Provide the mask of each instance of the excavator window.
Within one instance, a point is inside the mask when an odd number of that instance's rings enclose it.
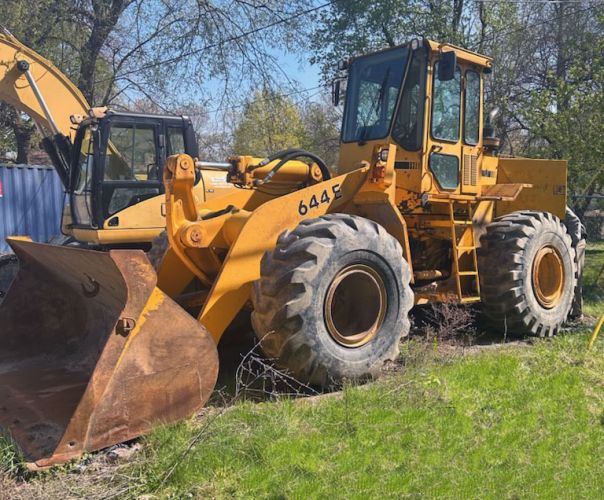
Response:
[[[88,125],[80,130],[76,142],[80,152],[77,167],[74,172],[73,183],[74,188],[71,203],[72,215],[75,223],[82,225],[90,225],[92,218],[92,198],[91,194],[94,168],[94,151],[91,128]]]
[[[157,180],[156,140],[154,126],[146,127],[138,125],[116,125],[111,127],[110,142],[114,147],[109,147],[107,152],[105,170],[105,180],[110,181],[133,180],[144,181],[152,179]]]
[[[180,154],[186,153],[185,142],[182,127],[168,127],[169,155]]]
[[[400,47],[369,56],[356,59],[351,65],[346,96],[345,116],[343,121],[342,142],[361,142],[383,138],[388,134],[399,93],[403,74],[406,66],[409,51],[407,47]]]
[[[158,147],[159,126],[154,123],[113,122],[110,127],[107,142],[101,198],[102,215],[105,219],[124,209],[160,194],[161,190],[161,177]]]

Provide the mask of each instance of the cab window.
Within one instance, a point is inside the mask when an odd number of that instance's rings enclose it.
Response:
[[[353,62],[351,66],[346,96],[346,105],[343,123],[342,138],[343,142],[361,142],[385,137],[388,133],[399,93],[402,78],[407,60],[408,48],[397,48],[369,56],[362,57]]]
[[[441,189],[446,190],[451,190],[456,189],[459,183],[459,161],[457,156],[438,153],[432,153],[429,158],[429,162],[430,168],[434,175]]]
[[[437,78],[439,61],[435,63],[434,70],[434,85],[432,111],[432,120],[431,131],[432,135],[435,139],[449,142],[458,142],[460,133],[460,103],[461,97],[460,72],[459,68],[456,69],[454,78],[447,81],[441,81]]]
[[[467,71],[465,74],[465,89],[464,112],[464,140],[467,144],[474,145],[478,144],[479,138],[480,100],[480,74],[474,71]]]
[[[186,152],[185,147],[185,143],[184,139],[183,130],[181,127],[168,127],[169,155],[179,154],[183,154]]]
[[[421,148],[422,143],[424,112],[425,92],[426,70],[426,50],[422,47],[412,53],[412,58],[406,78],[402,95],[398,110],[395,124],[393,130],[393,138],[404,148],[409,151],[416,151]]]
[[[104,177],[105,181],[122,181],[126,180],[137,181],[158,180],[155,128],[151,126],[129,125],[115,125],[111,128],[107,152]]]

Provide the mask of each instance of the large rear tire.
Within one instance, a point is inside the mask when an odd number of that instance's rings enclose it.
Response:
[[[479,272],[484,313],[493,327],[502,332],[545,337],[554,335],[567,319],[572,305],[576,278],[575,262],[571,239],[561,221],[551,213],[524,211],[507,214],[487,226],[487,231],[481,238],[481,247],[478,253]]]
[[[400,338],[407,335],[410,327],[408,313],[413,305],[413,294],[409,286],[410,270],[403,258],[400,244],[377,223],[357,216],[341,214],[329,214],[316,219],[304,220],[295,230],[285,232],[279,237],[275,251],[266,253],[261,264],[261,279],[254,284],[252,299],[253,304],[252,323],[265,354],[300,381],[323,387],[340,383],[345,379],[363,379],[378,375],[384,363],[398,356]]]

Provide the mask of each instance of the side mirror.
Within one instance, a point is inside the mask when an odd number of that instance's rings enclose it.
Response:
[[[488,122],[491,123],[495,120],[495,119],[500,113],[500,109],[499,107],[495,107],[489,112],[488,117]]]
[[[455,78],[456,63],[456,52],[454,51],[442,52],[438,62],[438,68],[437,77],[439,81],[449,81]]]
[[[347,81],[346,77],[338,77],[332,81],[332,104],[337,107],[345,96],[347,87]]]
[[[332,102],[333,106],[338,106],[340,102],[340,97],[341,81],[340,79],[336,79],[332,81]]]

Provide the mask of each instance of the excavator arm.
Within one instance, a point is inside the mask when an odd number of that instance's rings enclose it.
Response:
[[[68,187],[73,126],[70,119],[72,115],[86,116],[90,107],[82,93],[57,67],[34,51],[21,43],[5,28],[0,25],[0,100],[9,103],[19,111],[27,114],[33,119],[43,137],[43,146],[51,158],[64,185]]]
[[[34,120],[45,136],[54,135],[60,133],[69,137],[73,126],[70,120],[70,115],[79,115],[86,116],[90,106],[81,92],[60,70],[49,61],[17,40],[4,28],[0,27],[0,100],[7,102],[20,111],[26,113]],[[34,85],[30,84],[29,78],[33,79]]]

